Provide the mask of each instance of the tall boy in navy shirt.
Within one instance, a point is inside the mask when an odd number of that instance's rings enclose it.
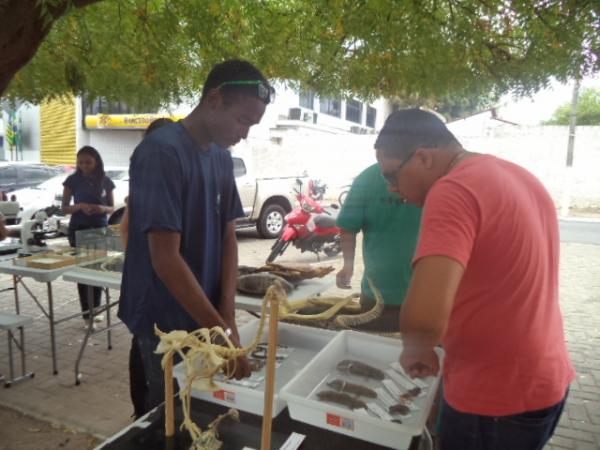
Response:
[[[138,145],[131,159],[129,203],[130,216],[129,238],[124,267],[119,316],[133,333],[143,359],[148,389],[147,408],[151,409],[164,400],[164,384],[159,355],[153,354],[159,339],[154,334],[154,323],[164,332],[180,329],[190,331],[203,327],[221,326],[239,347],[239,338],[235,321],[235,297],[238,255],[234,219],[244,216],[234,179],[232,160],[227,148],[246,138],[250,127],[259,123],[274,92],[261,72],[246,61],[230,60],[215,66],[210,72],[204,85],[200,104],[181,122],[166,126],[149,135]],[[250,370],[246,358],[242,357],[237,360],[236,379],[250,376]]]

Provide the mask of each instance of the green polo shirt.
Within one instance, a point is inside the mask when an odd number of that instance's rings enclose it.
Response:
[[[387,186],[377,163],[366,169],[354,180],[337,220],[337,225],[345,230],[357,233],[363,231],[363,258],[365,269],[361,287],[363,293],[373,298],[375,297],[367,283],[367,277],[371,278],[372,282],[382,293],[385,305],[402,305],[412,274],[412,260],[418,240],[422,210],[418,207],[401,203],[397,194],[388,192]]]

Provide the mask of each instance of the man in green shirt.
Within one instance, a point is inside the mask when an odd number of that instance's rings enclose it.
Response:
[[[365,331],[388,332],[398,331],[400,307],[404,299],[412,274],[412,259],[418,239],[422,208],[402,203],[398,196],[388,192],[388,187],[377,164],[373,164],[356,177],[347,196],[337,220],[337,225],[342,229],[341,238],[344,266],[337,274],[336,283],[338,287],[349,289],[354,267],[356,236],[361,230],[363,234],[363,249],[364,273],[361,285],[361,304],[364,310],[371,309],[375,305],[374,295],[368,284],[366,277],[370,278],[375,287],[381,291],[385,306],[382,315],[376,320],[358,327]]]

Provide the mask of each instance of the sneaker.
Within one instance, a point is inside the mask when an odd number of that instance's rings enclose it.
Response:
[[[104,319],[104,315],[102,314],[98,314],[94,316],[93,320],[95,323],[99,323],[103,321]]]
[[[85,325],[84,323],[83,330],[86,331],[89,329],[91,322],[92,327],[91,327],[93,332],[94,331],[96,330],[96,327],[93,321],[90,321],[90,319],[84,319]]]

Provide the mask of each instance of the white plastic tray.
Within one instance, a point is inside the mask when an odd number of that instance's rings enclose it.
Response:
[[[286,403],[279,397],[279,390],[305,367],[335,336],[336,332],[279,322],[278,344],[293,348],[290,354],[279,366],[276,371],[276,381],[273,408],[273,417],[277,416],[285,407]],[[253,388],[222,382],[215,382],[221,389],[214,392],[207,392],[195,390],[192,385],[192,396],[201,399],[259,415],[263,415],[265,379]],[[242,345],[248,345],[255,338],[259,323],[258,319],[239,327],[239,334]],[[186,379],[184,365],[180,363],[174,367],[174,376],[178,379],[179,386],[183,386]],[[266,342],[268,334],[268,322],[266,324],[261,342]]]
[[[401,424],[381,419],[363,410],[352,410],[344,406],[318,400],[317,393],[329,389],[326,385],[327,381],[333,378],[339,378],[374,389],[383,387],[383,382],[340,372],[335,368],[340,361],[350,359],[365,363],[384,371],[391,369],[390,364],[397,362],[403,346],[399,339],[386,338],[352,331],[343,331],[281,390],[281,397],[287,401],[290,415],[293,419],[370,442],[398,449],[408,449],[413,437],[422,434],[428,416],[438,387],[439,377],[429,377],[420,381],[426,384],[422,394],[413,401],[415,409],[407,416],[392,416],[401,420]],[[378,398],[375,403],[387,410],[385,404]],[[373,400],[361,398],[368,404]],[[443,360],[443,351],[437,353]],[[386,373],[386,380],[390,378]]]

